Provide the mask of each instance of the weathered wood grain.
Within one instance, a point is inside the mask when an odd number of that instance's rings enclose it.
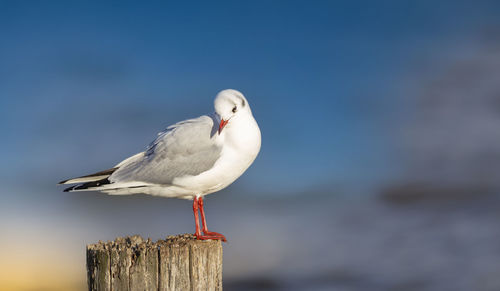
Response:
[[[222,290],[222,246],[220,241],[210,240],[203,241],[197,240],[190,234],[171,236],[164,240],[153,242],[149,239],[145,240],[139,236],[119,238],[111,242],[101,242],[87,246],[87,264],[88,286],[90,291],[99,290],[163,290]]]

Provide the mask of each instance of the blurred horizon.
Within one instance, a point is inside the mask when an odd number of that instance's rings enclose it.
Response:
[[[337,290],[498,290],[500,283],[494,276],[500,270],[497,223],[500,165],[500,84],[500,3],[495,1],[322,1],[187,3],[133,2],[1,1],[0,6],[0,32],[4,39],[0,48],[0,129],[2,133],[0,175],[0,246],[0,290],[85,290],[85,244],[135,234],[156,239],[172,234],[194,231],[190,202],[142,195],[114,197],[99,193],[63,193],[58,181],[108,168],[145,148],[161,130],[176,122],[213,112],[213,97],[224,88],[238,89],[246,96],[262,132],[262,150],[254,163],[240,179],[219,193],[206,197],[207,219],[213,230],[227,235],[230,243],[224,246],[224,279],[229,290],[253,290],[262,284],[269,290],[325,290],[331,287]]]

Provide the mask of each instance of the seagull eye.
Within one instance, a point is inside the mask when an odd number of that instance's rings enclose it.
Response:
[[[233,106],[232,112],[235,113],[236,113],[237,109],[236,105],[234,108]]]

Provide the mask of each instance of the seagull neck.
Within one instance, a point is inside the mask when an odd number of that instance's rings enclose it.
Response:
[[[249,115],[250,116],[240,116],[237,118],[232,118],[230,122],[223,131],[224,135],[224,143],[229,146],[236,149],[246,149],[246,152],[253,152],[256,144],[255,141],[259,141],[258,144],[258,148],[260,148],[260,141],[261,137],[259,128],[253,116]]]

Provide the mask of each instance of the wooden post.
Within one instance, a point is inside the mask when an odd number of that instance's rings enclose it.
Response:
[[[170,236],[165,240],[153,242],[149,239],[145,240],[138,236],[119,238],[111,242],[101,242],[87,246],[87,270],[88,286],[90,291],[103,290],[109,291],[114,290],[162,290],[222,290],[222,246],[220,241],[214,240],[197,241],[192,233],[182,235]]]

